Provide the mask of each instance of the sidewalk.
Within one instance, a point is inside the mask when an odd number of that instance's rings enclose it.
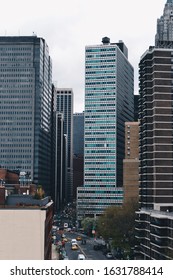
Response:
[[[59,255],[56,249],[56,245],[54,244],[52,244],[52,260],[58,260],[59,259]]]

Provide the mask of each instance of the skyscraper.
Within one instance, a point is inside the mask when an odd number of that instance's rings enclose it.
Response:
[[[141,58],[139,65],[140,92],[139,105],[140,135],[140,198],[140,208],[137,214],[136,235],[139,245],[138,250],[144,259],[173,259],[173,205],[173,170],[172,166],[173,158],[173,115],[172,104],[173,88],[172,84],[173,70],[173,31],[172,27],[173,21],[173,1],[167,1],[164,10],[163,16],[157,22],[157,30],[155,46],[148,49]]]
[[[36,36],[21,36],[13,37],[13,36],[0,37],[0,163],[1,167],[13,170],[25,171],[30,173],[31,179],[34,183],[42,185],[47,193],[50,193],[51,159],[51,113],[52,91],[52,65],[47,44],[44,39]]]
[[[110,38],[104,37],[102,40],[102,44],[87,46],[85,52],[85,137],[84,141],[85,145],[84,150],[84,187],[78,188],[78,216],[85,215],[100,215],[108,206],[115,205],[121,205],[123,201],[123,168],[125,121],[133,121],[134,116],[133,81],[133,68],[128,60],[128,52],[127,48],[123,42],[115,43],[110,43]]]
[[[163,14],[157,21],[157,32],[155,38],[155,46],[158,47],[162,48],[165,47],[171,47],[172,49],[173,35],[173,0],[167,0],[167,1],[164,8]]]
[[[67,168],[67,173],[65,192],[65,198],[66,202],[71,202],[73,198],[73,90],[70,88],[55,88],[54,93],[54,111],[61,113],[62,113],[63,117],[63,132],[66,136],[67,146],[67,164],[66,162]]]

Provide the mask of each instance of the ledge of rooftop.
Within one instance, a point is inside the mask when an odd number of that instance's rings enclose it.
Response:
[[[0,208],[36,208],[47,208],[48,204],[52,201],[51,200],[49,196],[43,197],[45,198],[37,199],[32,196],[33,195],[15,194],[11,194],[6,197],[6,200],[4,205],[0,205]]]
[[[173,211],[168,210],[166,211],[159,210],[153,209],[147,209],[142,207],[141,209],[137,211],[139,213],[137,214],[144,212],[142,213],[146,213],[150,215],[150,216],[154,215],[153,216],[161,217],[165,216],[165,217],[169,216],[173,217]]]

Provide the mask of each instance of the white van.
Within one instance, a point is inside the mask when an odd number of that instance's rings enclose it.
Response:
[[[78,254],[78,260],[85,260],[85,256],[82,254]]]

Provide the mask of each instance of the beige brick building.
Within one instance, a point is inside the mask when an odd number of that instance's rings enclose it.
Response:
[[[139,122],[126,122],[125,125],[125,158],[123,161],[123,177],[124,197],[124,202],[128,202],[130,200],[138,200],[139,192]]]

